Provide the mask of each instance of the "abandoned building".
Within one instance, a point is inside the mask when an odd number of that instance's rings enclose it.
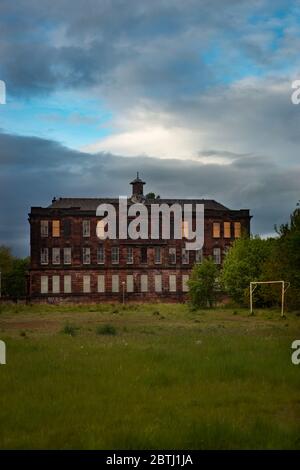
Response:
[[[132,182],[132,194],[128,201],[128,205],[138,202],[147,206],[153,204],[204,204],[204,245],[202,250],[185,250],[185,238],[155,239],[112,239],[100,240],[96,233],[96,229],[99,218],[96,214],[97,207],[104,203],[114,205],[118,211],[119,198],[64,198],[54,199],[48,207],[32,207],[29,215],[31,252],[31,263],[29,275],[29,295],[32,300],[85,302],[96,301],[123,301],[144,300],[184,301],[187,297],[188,287],[187,283],[194,263],[200,262],[206,257],[211,256],[216,264],[221,265],[228,249],[234,240],[243,233],[250,234],[250,218],[249,209],[231,210],[214,200],[206,199],[169,199],[157,198],[151,193],[144,195],[144,183],[138,175]]]

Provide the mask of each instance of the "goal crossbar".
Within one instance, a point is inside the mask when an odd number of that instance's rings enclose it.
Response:
[[[275,281],[254,281],[250,282],[250,312],[251,316],[253,313],[253,293],[259,284],[281,284],[282,287],[281,292],[281,315],[283,318],[284,314],[284,303],[285,293],[289,287],[291,283],[281,280],[277,280]]]

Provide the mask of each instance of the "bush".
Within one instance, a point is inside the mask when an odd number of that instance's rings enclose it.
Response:
[[[96,332],[99,335],[116,335],[117,332],[115,327],[113,325],[107,324],[106,325],[102,325],[97,327]]]
[[[199,264],[195,264],[192,271],[190,279],[188,282],[189,290],[189,302],[192,309],[197,309],[200,307],[212,307],[215,303],[217,299],[218,292],[217,277],[219,272],[217,267],[211,258],[206,258],[203,263]]]
[[[73,337],[74,336],[76,335],[78,330],[80,328],[73,325],[67,323],[64,327],[62,331],[64,333],[69,335]]]

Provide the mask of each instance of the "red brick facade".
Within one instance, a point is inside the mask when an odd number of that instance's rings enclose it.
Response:
[[[187,293],[183,286],[195,262],[203,257],[214,256],[216,262],[222,263],[226,250],[240,232],[250,233],[250,219],[249,210],[230,210],[213,200],[166,200],[162,199],[148,200],[143,195],[143,182],[138,178],[133,181],[133,203],[139,198],[145,205],[152,204],[194,203],[205,204],[205,239],[202,255],[190,250],[188,262],[183,264],[182,253],[186,240],[151,240],[106,240],[101,242],[96,234],[96,226],[99,219],[96,215],[96,209],[100,203],[111,203],[117,207],[118,199],[55,199],[48,208],[32,207],[29,216],[31,231],[31,265],[29,283],[30,299],[50,301],[75,301],[86,302],[93,301],[136,300],[152,300],[185,301]],[[176,259],[170,259],[169,248],[176,248]],[[213,223],[219,223],[215,228],[220,230],[219,236],[213,237]],[[112,248],[116,258],[112,260]],[[157,255],[160,251],[160,263]]]

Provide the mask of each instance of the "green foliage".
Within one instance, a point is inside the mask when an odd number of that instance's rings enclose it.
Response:
[[[2,295],[10,298],[14,300],[21,298],[26,296],[27,289],[26,282],[26,275],[29,268],[29,258],[20,259],[12,256],[10,248],[1,245],[0,250],[0,264],[2,291]]]
[[[77,334],[77,332],[79,329],[80,328],[76,326],[68,323],[67,322],[62,331],[63,333],[69,335],[73,337]]]
[[[109,324],[105,324],[107,325],[102,325],[97,327],[96,332],[99,335],[116,335],[116,329],[113,325]]]
[[[190,304],[192,308],[207,307],[207,306],[212,307],[217,299],[218,290],[217,281],[217,277],[219,272],[217,267],[211,258],[207,258],[200,264],[195,264],[192,271],[190,279],[188,282],[189,290],[189,298]]]
[[[233,300],[239,304],[245,304],[248,302],[249,290],[249,283],[252,281],[259,281],[262,276],[264,263],[268,258],[271,252],[271,248],[274,242],[272,239],[264,240],[258,237],[243,237],[235,241],[232,247],[227,254],[225,259],[221,276],[221,282],[226,292],[230,295]]]
[[[300,209],[298,203],[296,208],[290,216],[290,223],[281,225],[277,231],[279,238],[275,240],[271,254],[264,267],[264,279],[274,279],[283,280],[290,283],[290,287],[287,292],[286,298],[288,306],[292,309],[300,309]],[[271,301],[276,299],[280,301],[280,293],[277,287],[273,287],[264,292],[266,301]]]

